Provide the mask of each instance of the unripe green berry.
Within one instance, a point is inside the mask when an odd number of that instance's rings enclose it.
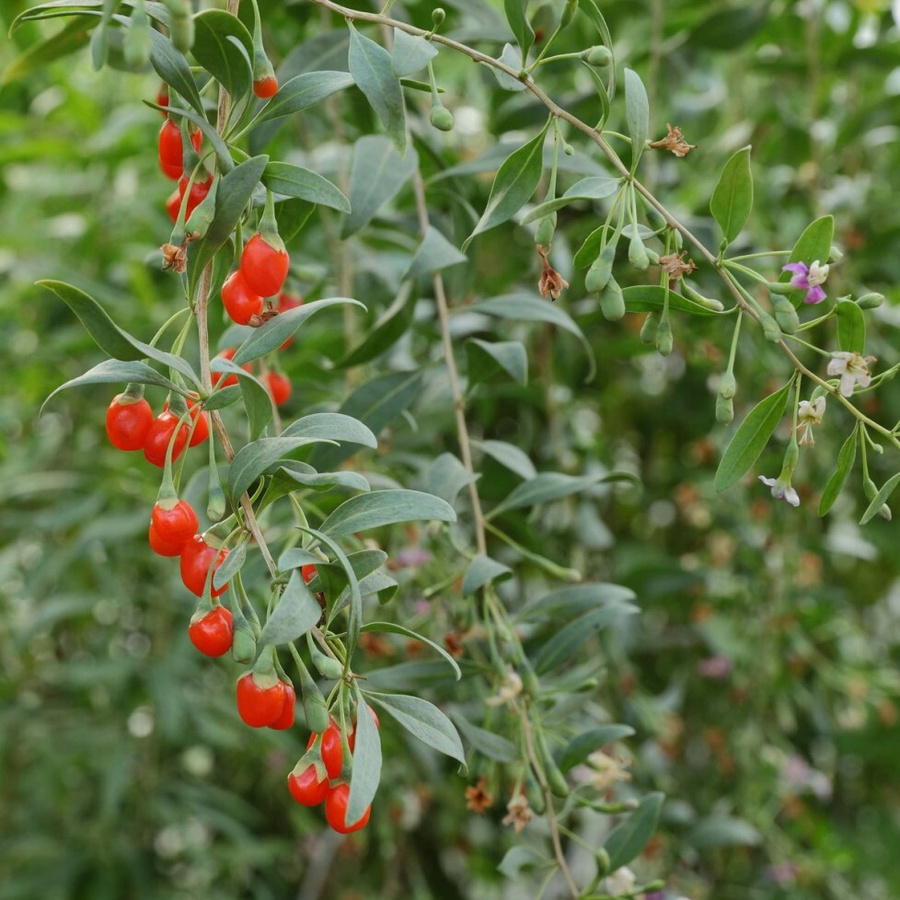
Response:
[[[565,155],[570,157],[575,155],[575,150],[573,146],[569,143],[565,143],[563,148]]]
[[[609,321],[615,321],[621,319],[626,313],[625,301],[620,287],[614,278],[610,277],[605,289],[600,296],[600,306],[603,316]]]
[[[601,251],[599,255],[590,268],[585,279],[586,290],[590,293],[598,293],[603,291],[610,279],[616,250],[615,243],[611,240]]]
[[[437,7],[432,12],[432,21],[435,28],[437,28],[441,26],[445,20],[446,14],[445,10],[441,7]]]

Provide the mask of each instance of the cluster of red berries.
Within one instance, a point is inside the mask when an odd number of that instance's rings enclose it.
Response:
[[[307,746],[307,753],[288,776],[288,789],[295,800],[302,805],[310,807],[324,803],[326,820],[335,831],[345,834],[360,830],[368,823],[371,812],[371,804],[367,807],[362,816],[357,822],[348,824],[346,818],[350,787],[343,777],[343,737],[339,724],[332,718],[325,732],[311,734]],[[351,754],[355,749],[356,728],[355,724],[348,736],[348,744]],[[313,756],[314,761],[309,762],[310,752],[318,744],[321,763]],[[378,716],[371,707],[365,706],[379,728]]]
[[[166,210],[173,223],[177,221],[182,201],[189,188],[189,179],[184,175],[183,164],[184,147],[181,128],[167,116],[159,133],[158,151],[160,167],[165,176],[178,182],[178,187],[166,201]],[[208,175],[204,182],[194,182],[190,187],[186,210],[187,218],[208,194],[212,183],[212,176]],[[202,133],[198,131],[189,138],[195,150],[199,153],[202,141]],[[158,98],[159,105],[167,105],[167,94],[163,91]]]
[[[192,422],[191,428],[166,407],[155,419],[150,404],[142,397],[133,396],[125,392],[114,397],[107,410],[106,419],[106,428],[109,439],[116,448],[125,451],[135,451],[142,450],[146,459],[160,468],[164,466],[168,447],[174,436],[171,459],[176,460],[187,446],[194,447],[208,439],[209,427],[206,413],[198,409],[193,401],[187,400]]]
[[[263,298],[278,295],[281,291],[289,270],[289,257],[283,247],[274,246],[265,240],[260,232],[249,239],[242,252],[239,268],[226,279],[221,291],[222,302],[228,315],[237,324],[246,325],[263,312]]]

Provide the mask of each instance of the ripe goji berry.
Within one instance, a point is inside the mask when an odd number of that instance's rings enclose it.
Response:
[[[149,403],[143,398],[136,399],[124,393],[115,396],[109,405],[106,414],[106,429],[108,437],[113,446],[124,451],[136,451],[142,449],[153,422],[153,414]]]
[[[285,697],[281,715],[268,725],[270,728],[276,730],[287,730],[293,726],[295,719],[296,694],[292,685],[284,681],[285,691]]]
[[[279,680],[269,688],[260,687],[255,680],[253,672],[247,672],[238,679],[236,690],[238,712],[242,720],[251,727],[264,727],[276,721],[282,712],[285,701],[285,683]]]
[[[180,555],[184,543],[173,543],[163,540],[152,522],[148,532],[148,537],[150,545],[154,552],[158,555],[166,557],[175,557]]]
[[[181,547],[197,533],[198,523],[198,517],[190,504],[184,500],[179,500],[172,505],[156,503],[151,514],[151,523],[158,537],[165,543],[177,545]]]
[[[266,373],[265,380],[267,386],[270,394],[276,406],[280,406],[287,402],[292,393],[292,386],[290,380],[285,376],[279,373],[270,371]]]
[[[355,723],[348,739],[348,742],[351,752],[355,752],[356,725]],[[376,728],[380,729],[380,722],[376,712],[373,708],[367,705],[365,707],[375,722]]]
[[[278,91],[278,82],[276,77],[269,76],[253,82],[253,90],[255,95],[262,99],[267,99],[272,97]]]
[[[159,135],[159,158],[160,168],[167,177],[173,180],[179,180],[183,174],[183,146],[180,127],[173,121],[167,118],[161,128]],[[190,139],[195,149],[199,152],[202,139],[202,133],[198,131]]]
[[[310,765],[298,775],[290,773],[288,777],[288,788],[294,799],[303,806],[311,807],[321,804],[326,798],[329,788],[328,778],[319,781],[315,765]]]
[[[315,578],[317,573],[316,566],[313,564],[309,564],[301,566],[301,574],[306,584],[308,584]]]
[[[143,449],[145,458],[154,465],[162,468],[165,464],[167,450],[171,439],[177,428],[179,432],[175,438],[172,453],[172,461],[176,460],[184,450],[188,440],[188,428],[186,424],[178,428],[179,417],[166,410],[161,413],[152,423],[145,438]]]
[[[248,325],[254,315],[259,315],[263,309],[263,301],[261,296],[253,292],[243,276],[242,270],[238,269],[227,278],[221,290],[221,296],[226,312],[235,323],[242,325]]]
[[[197,534],[182,546],[180,570],[183,582],[188,589],[198,596],[202,596],[210,566],[217,570],[228,555],[228,549],[217,549],[207,544],[203,537]],[[227,584],[217,588],[211,585],[211,594],[213,598],[222,594],[228,588]]]
[[[325,800],[325,811],[326,819],[331,828],[341,834],[348,834],[362,829],[368,823],[371,812],[371,804],[367,807],[361,819],[353,824],[347,824],[347,808],[349,800],[350,788],[348,784],[342,783],[329,790]]]
[[[280,292],[286,279],[289,267],[289,257],[286,251],[277,249],[265,241],[261,234],[257,233],[251,237],[245,246],[241,256],[240,269],[246,282],[253,291],[263,297],[274,296]]]
[[[329,777],[333,779],[340,776],[343,765],[343,748],[340,728],[337,722],[332,718],[328,727],[322,734],[320,750],[325,767]],[[310,736],[307,746],[307,751],[311,748],[318,735],[314,733]]]
[[[203,654],[212,657],[219,657],[225,654],[231,648],[233,640],[233,617],[230,610],[218,604],[213,610],[203,613],[197,612],[192,619],[188,631],[191,642]]]

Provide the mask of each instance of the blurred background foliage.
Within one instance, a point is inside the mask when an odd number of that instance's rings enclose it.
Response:
[[[303,749],[297,735],[248,733],[232,709],[236,665],[199,659],[185,635],[190,609],[173,565],[148,553],[145,531],[157,485],[144,466],[107,446],[102,417],[112,393],[92,387],[68,393],[37,413],[48,392],[102,358],[62,302],[33,285],[40,277],[69,280],[95,295],[133,333],[148,338],[174,308],[172,281],[157,269],[154,253],[170,232],[156,159],[155,76],[93,71],[85,49],[4,83],[0,91],[0,347],[7,376],[0,400],[0,809],[0,900],[78,898],[522,897],[535,893],[528,876],[508,882],[495,869],[511,840],[498,808],[481,820],[465,809],[463,778],[386,727],[385,776],[370,827],[343,844],[284,790],[284,776]],[[571,254],[598,222],[590,208],[561,211],[553,263],[573,284],[560,301],[588,336],[600,371],[588,384],[586,353],[572,337],[547,325],[455,314],[461,364],[463,337],[513,336],[529,346],[529,385],[494,379],[469,390],[474,437],[510,440],[544,469],[583,474],[617,466],[639,474],[644,489],[595,490],[503,524],[528,549],[635,590],[643,613],[600,641],[607,674],[597,694],[561,701],[633,725],[637,735],[625,744],[637,790],[667,792],[661,832],[635,866],[643,877],[665,877],[672,897],[890,900],[900,894],[900,781],[897,777],[900,625],[896,524],[876,519],[862,530],[854,524],[865,505],[855,481],[825,521],[814,510],[851,421],[832,404],[794,479],[803,500],[798,511],[774,501],[754,477],[716,497],[711,477],[730,430],[714,424],[714,396],[729,337],[715,323],[675,321],[676,352],[665,360],[639,341],[639,316],[607,324],[571,267]],[[655,137],[675,123],[698,148],[685,159],[648,157],[643,173],[669,208],[714,248],[708,200],[721,166],[734,150],[751,142],[757,203],[745,237],[748,250],[789,247],[812,217],[833,213],[844,258],[829,280],[829,296],[879,289],[889,298],[870,331],[870,350],[884,366],[895,363],[897,311],[900,31],[886,1],[722,2],[603,0],[619,59],[642,74],[650,93]],[[312,296],[337,293],[336,264],[353,258],[353,294],[369,305],[367,317],[315,319],[282,360],[295,385],[289,413],[337,407],[351,389],[386,371],[421,369],[425,382],[409,413],[383,435],[383,451],[354,458],[373,481],[423,487],[428,461],[456,445],[433,314],[425,292],[408,333],[374,364],[343,370],[332,365],[388,307],[413,246],[414,212],[408,187],[391,209],[344,249],[336,245],[338,217],[318,211],[290,247]],[[446,139],[427,126],[427,95],[407,97],[423,120],[413,128],[435,220],[461,241],[487,198],[489,175],[434,178],[442,169],[474,160],[500,138],[524,140],[545,116],[526,96],[501,92],[490,74],[444,50],[435,67],[458,126]],[[447,591],[425,602],[423,590],[463,570],[450,545],[409,530],[382,539],[395,560],[412,547],[434,551],[403,570],[396,614],[439,639],[465,625],[465,609]],[[354,140],[375,128],[367,105],[351,92],[281,131],[271,151],[339,180]],[[539,271],[530,231],[509,224],[476,240],[472,265],[449,272],[453,305],[535,286]],[[329,40],[341,57],[342,24],[308,4],[261,1],[271,57],[280,62]],[[778,352],[748,332],[739,351],[737,418],[788,375]],[[447,32],[497,53],[507,36],[499,3],[447,0]],[[589,120],[598,114],[584,72],[556,63],[540,75],[551,96]],[[369,644],[367,668],[384,667],[383,685],[404,688],[405,642]],[[27,25],[0,45],[0,68],[61,26]],[[553,584],[527,565],[503,595],[515,607]],[[488,458],[481,487],[488,502],[502,498],[516,481]],[[888,424],[900,418],[900,405],[890,384],[866,410]],[[600,164],[572,137],[577,149],[561,187]],[[776,475],[787,432],[780,431],[755,473]],[[398,2],[393,13],[427,26],[432,4]],[[581,16],[559,52],[595,42]],[[552,4],[533,3],[536,26],[552,27]],[[3,28],[29,3],[8,0],[0,11]],[[880,483],[897,467],[888,451],[875,461]],[[703,291],[722,296],[710,272],[699,272]],[[437,696],[453,697],[453,683],[433,683]],[[620,264],[623,283],[639,275]]]

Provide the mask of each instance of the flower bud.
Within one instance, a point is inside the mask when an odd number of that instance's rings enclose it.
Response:
[[[770,295],[781,295],[790,296],[796,289],[788,282],[767,282],[766,286],[769,291]]]
[[[437,7],[432,12],[432,21],[435,28],[437,28],[441,26],[445,20],[446,14],[445,10],[441,7]]]
[[[732,399],[736,394],[736,380],[733,372],[728,371],[723,374],[720,384],[719,391],[719,396],[728,400]]]
[[[573,146],[567,142],[566,142],[563,147],[565,155],[571,157],[575,155],[575,150]]]
[[[724,311],[724,306],[719,300],[705,297],[692,288],[686,281],[682,280],[680,288],[682,295],[705,308],[718,312]]]
[[[441,131],[448,132],[452,130],[454,125],[454,118],[451,112],[442,105],[437,105],[432,108],[430,115],[430,122],[432,126]]]
[[[656,338],[656,348],[660,355],[665,356],[670,355],[673,349],[673,333],[669,319],[666,317],[661,320],[657,329]]]
[[[142,69],[149,63],[151,48],[151,39],[149,26],[146,14],[141,7],[136,7],[131,19],[130,25],[123,39],[123,56],[126,63],[134,69]]]
[[[640,331],[640,338],[643,343],[648,344],[654,343],[656,339],[657,327],[658,324],[655,312],[649,312],[646,317]]]
[[[776,294],[771,297],[772,299],[776,322],[783,332],[787,334],[794,334],[800,326],[799,317],[796,309],[791,301],[786,297]]]
[[[879,307],[883,304],[885,299],[883,294],[876,292],[869,292],[856,300],[857,305],[862,309],[874,309]]]
[[[650,261],[646,249],[636,228],[629,244],[629,262],[637,269],[641,271],[648,269]]]
[[[762,326],[764,337],[769,341],[775,343],[779,342],[782,338],[782,331],[777,321],[767,313],[762,312],[760,316],[760,322]]]
[[[246,665],[252,664],[256,656],[257,642],[251,625],[241,612],[237,612],[233,618],[233,632],[232,657],[236,662]]]
[[[829,264],[834,263],[842,259],[844,255],[842,251],[836,246],[831,246],[827,262]]]
[[[590,293],[599,293],[604,290],[611,277],[616,248],[615,242],[608,242],[590,268],[585,279],[585,288]]]
[[[733,400],[729,398],[725,398],[719,395],[716,402],[716,418],[719,423],[724,424],[730,424],[734,416],[734,409]]]
[[[796,440],[791,440],[786,450],[782,466],[782,475],[788,472],[788,479],[795,469],[799,461],[799,447]]]
[[[597,45],[590,48],[585,54],[585,58],[589,65],[602,68],[609,66],[612,61],[612,52],[605,46],[601,45]]]
[[[605,318],[610,321],[615,321],[620,319],[625,315],[626,309],[623,295],[620,287],[614,278],[610,277],[605,289],[600,296],[600,305],[601,311]]]

